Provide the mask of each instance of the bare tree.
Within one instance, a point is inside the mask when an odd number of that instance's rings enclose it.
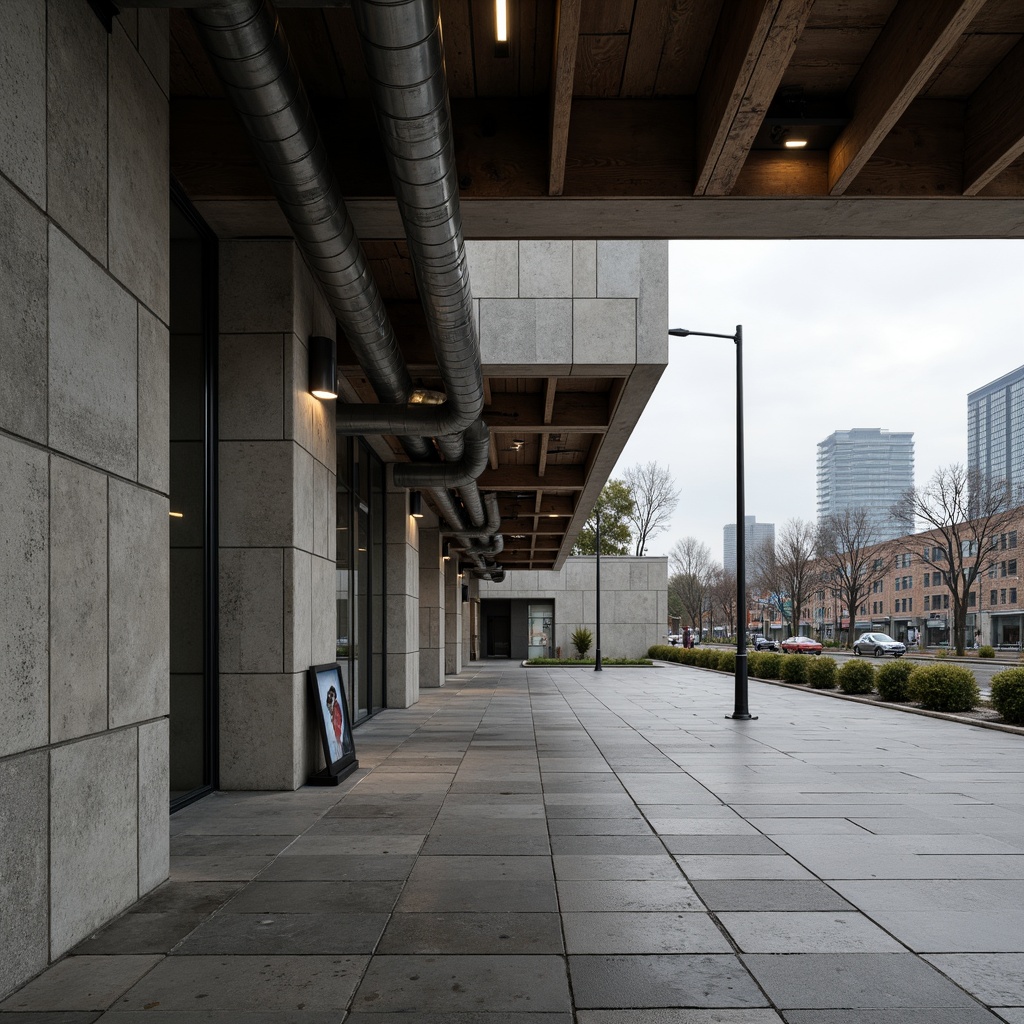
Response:
[[[735,574],[723,568],[716,570],[711,589],[712,607],[717,610],[728,628],[729,636],[734,634],[737,612],[737,582]]]
[[[676,543],[669,553],[669,559],[673,572],[669,582],[670,590],[674,592],[690,622],[703,632],[703,621],[717,565],[714,561],[709,548],[694,537],[686,537]]]
[[[865,508],[857,506],[826,517],[818,526],[816,544],[819,559],[830,573],[848,611],[850,625],[845,646],[850,646],[853,640],[855,619],[860,606],[875,583],[885,577],[892,563],[892,553],[886,546],[876,543],[876,536],[871,517]]]
[[[631,467],[623,475],[623,480],[629,490],[634,503],[634,509],[629,518],[633,528],[635,545],[634,554],[639,557],[643,555],[649,541],[657,534],[666,529],[677,506],[680,495],[668,468],[659,467],[655,461]]]
[[[785,586],[791,605],[791,624],[794,635],[799,633],[803,605],[810,595],[814,574],[814,559],[816,548],[816,526],[810,522],[794,518],[784,524],[775,544],[776,560],[779,575]]]
[[[975,470],[966,470],[960,463],[938,469],[924,488],[907,490],[892,511],[893,516],[911,527],[917,522],[925,524],[928,545],[939,550],[928,557],[941,573],[943,582],[949,589],[953,615],[953,641],[958,654],[964,654],[969,595],[976,581],[999,560],[1001,536],[1020,511],[1011,508],[1009,489],[1005,480],[991,481]]]

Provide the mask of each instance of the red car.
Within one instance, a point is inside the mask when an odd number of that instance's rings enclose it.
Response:
[[[794,636],[784,640],[781,644],[781,648],[783,652],[790,653],[805,653],[809,654],[820,655],[823,649],[821,643],[805,636]]]

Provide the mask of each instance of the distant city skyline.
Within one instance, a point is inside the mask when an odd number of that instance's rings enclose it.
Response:
[[[775,543],[775,523],[757,523],[756,516],[745,516],[745,527],[744,534],[746,579],[752,579],[755,553],[765,542]],[[737,531],[735,522],[724,525],[723,531],[722,564],[725,570],[735,575],[738,567],[737,550]]]
[[[831,516],[859,509],[866,511],[871,543],[895,539],[906,534],[906,524],[893,518],[890,511],[903,494],[915,487],[913,431],[892,431],[881,428],[852,428],[834,431],[817,445],[817,521],[819,525]]]
[[[1024,365],[968,394],[968,470],[977,470],[988,481],[1004,479],[1009,487],[1011,498],[1015,503],[1024,503]]]
[[[843,240],[725,240],[669,241],[669,308],[665,326],[732,334],[738,323],[744,327],[745,506],[781,529],[788,520],[816,521],[816,444],[837,428],[866,424],[914,432],[916,484],[924,488],[938,469],[967,462],[967,395],[1022,364],[1018,339],[1024,336],[1024,306],[1019,297],[1024,241],[1011,239]],[[666,530],[647,547],[651,555],[666,554],[677,541],[693,536],[720,557],[723,525],[735,521],[735,345],[725,338],[666,338],[670,362],[611,474],[618,479],[629,466],[655,461],[669,470],[680,491],[680,502]]]

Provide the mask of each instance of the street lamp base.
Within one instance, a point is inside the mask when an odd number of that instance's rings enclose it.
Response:
[[[730,714],[723,716],[727,719],[742,720],[757,720],[758,716],[753,716],[749,714]]]

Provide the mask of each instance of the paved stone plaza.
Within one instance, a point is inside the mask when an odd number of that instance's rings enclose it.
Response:
[[[164,1019],[175,1024],[477,1024],[979,1024],[986,1021],[1024,1022],[1024,737],[750,681],[751,722],[732,722],[732,678],[692,668],[534,670],[503,662],[477,665],[406,710],[386,711],[355,731],[360,770],[337,789],[306,788],[296,793],[217,793],[172,817],[172,879],[0,1006],[0,1024],[135,1024]]]

